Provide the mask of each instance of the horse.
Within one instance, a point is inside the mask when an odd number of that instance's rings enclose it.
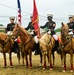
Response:
[[[22,26],[17,24],[15,27],[13,31],[13,34],[11,35],[20,36],[20,38],[22,43],[22,51],[21,52],[22,52],[23,65],[24,64],[24,55],[26,60],[26,67],[29,67],[32,68],[32,51],[34,51],[36,47],[36,44],[34,38]],[[29,55],[29,63],[28,63],[28,55]],[[29,64],[30,63],[30,64]]]
[[[53,68],[54,67],[55,59],[55,50],[58,54],[62,54],[61,53],[59,49],[59,46],[57,49],[57,47],[54,43],[54,47],[52,49],[52,58],[53,62],[52,60],[53,64]],[[42,64],[42,54],[40,52],[40,59],[41,57],[40,63],[40,67]],[[41,38],[44,34],[48,33],[44,31],[44,32],[41,33]],[[60,37],[58,37],[58,41],[60,42]],[[52,37],[54,41],[55,44],[55,41],[53,37]],[[50,35],[51,35],[51,34],[50,33]],[[49,61],[48,60],[48,62],[49,62]]]
[[[0,50],[2,54],[3,52],[4,62],[4,67],[5,69],[7,65],[6,58],[6,53],[9,53],[10,66],[11,68],[13,66],[12,61],[12,57],[11,56],[12,52],[13,48],[12,50],[14,44],[14,40],[12,39],[13,38],[4,33],[0,32],[0,44],[1,50]],[[18,60],[19,65],[20,63],[20,52],[18,52],[17,54]]]
[[[66,70],[66,55],[67,53],[70,54],[70,60],[71,68],[71,72],[73,72],[73,60],[74,46],[74,39],[68,34],[69,30],[69,29],[68,25],[62,23],[61,30],[61,41],[60,46],[62,54],[62,62],[64,63],[64,67],[63,72],[67,71]]]
[[[48,59],[48,63],[50,63],[50,70],[52,70],[52,64],[51,59],[52,49],[54,48],[55,42],[51,35],[47,33],[43,34],[42,35],[42,36],[39,40],[40,45],[40,49],[42,53],[41,59],[43,58],[44,58],[44,62],[43,69],[47,68],[46,67],[46,55]],[[42,60],[41,60],[41,64],[42,64]]]

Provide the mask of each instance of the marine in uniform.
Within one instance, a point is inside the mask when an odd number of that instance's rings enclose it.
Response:
[[[52,37],[55,39],[55,43],[56,43],[57,47],[59,46],[58,38],[54,30],[56,26],[56,23],[52,20],[53,19],[53,15],[52,14],[49,14],[47,15],[48,22],[46,22],[46,24],[44,26],[40,26],[40,28],[42,28],[43,29],[46,28],[47,32],[52,35]],[[49,32],[49,31],[51,31]],[[50,32],[52,32],[50,33]]]
[[[67,24],[69,28],[69,34],[73,34],[73,38],[74,36],[74,24],[73,15],[69,15],[69,22]]]
[[[7,24],[7,26],[6,31],[7,35],[11,36],[12,35],[15,24],[14,22],[15,18],[16,17],[12,16],[8,19],[10,19],[10,23]],[[19,46],[18,45],[19,41],[18,43],[18,38],[17,36],[14,40],[13,48],[11,49],[13,53],[14,51],[15,53],[19,52],[19,48],[18,50]]]
[[[14,22],[15,18],[16,17],[11,16],[13,17],[8,18],[10,19],[10,23],[7,24],[6,32],[8,35],[12,35],[12,32],[14,28],[15,24]]]
[[[36,45],[35,55],[38,55],[39,53],[38,48],[39,50],[39,42],[34,28],[33,23],[32,25],[33,20],[33,16],[30,16],[30,20],[31,20],[28,25],[25,29],[28,30],[30,30],[30,34],[34,37]]]

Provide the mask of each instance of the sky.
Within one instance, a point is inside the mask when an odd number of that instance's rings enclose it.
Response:
[[[56,28],[59,28],[61,26],[61,22],[67,23],[68,21],[68,15],[74,15],[74,0],[35,0],[36,2],[36,4],[39,16],[39,24],[40,26],[45,24],[47,21],[47,14],[53,14],[53,19],[56,23]],[[0,0],[0,24],[3,24],[5,27],[9,22],[9,17],[12,16],[17,16],[17,12],[18,14],[17,9],[17,0]],[[20,0],[21,4],[22,16],[22,25],[23,27],[27,27],[27,26],[30,21],[30,16],[33,12],[33,0]]]

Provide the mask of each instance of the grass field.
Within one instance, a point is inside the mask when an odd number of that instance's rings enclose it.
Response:
[[[33,66],[32,69],[28,68],[27,68],[24,66],[22,66],[22,58],[21,61],[20,65],[17,65],[17,59],[16,55],[13,54],[12,56],[14,57],[12,57],[13,63],[13,68],[10,68],[9,65],[9,59],[7,55],[7,67],[5,68],[3,68],[3,58],[1,54],[0,61],[0,75],[74,75],[74,71],[72,74],[70,71],[70,58],[68,54],[67,57],[67,70],[64,74],[62,71],[63,70],[61,66],[60,56],[57,54],[55,54],[55,59],[56,57],[55,61],[55,65],[52,71],[49,70],[49,66],[46,66],[48,67],[44,70],[43,71],[43,67],[39,67],[39,58],[40,60],[39,55],[35,56],[34,54],[33,56],[33,60],[32,58],[33,62]]]

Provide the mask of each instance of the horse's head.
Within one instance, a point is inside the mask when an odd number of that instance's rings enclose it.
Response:
[[[28,33],[22,26],[17,24],[17,26],[16,24],[13,30],[13,34],[11,35],[18,36],[19,36],[23,34],[26,36]]]
[[[68,25],[62,23],[61,32],[61,36],[66,37],[68,35],[69,29]]]
[[[20,25],[16,24],[13,30],[13,34],[11,35],[18,36],[19,34],[19,26]]]

